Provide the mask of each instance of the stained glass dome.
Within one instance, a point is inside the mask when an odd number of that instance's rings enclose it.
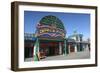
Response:
[[[51,15],[49,15],[44,17],[40,20],[40,24],[49,25],[51,25],[56,26],[56,27],[64,30],[64,26],[61,20],[55,16]]]
[[[37,37],[44,38],[57,38],[55,39],[64,38],[66,34],[66,33],[63,22],[58,18],[57,17],[52,15],[47,15],[49,16],[44,16],[39,22],[37,26],[37,30],[36,33]]]

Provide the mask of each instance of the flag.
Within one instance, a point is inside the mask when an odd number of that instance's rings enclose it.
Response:
[[[38,61],[39,60],[38,56],[39,50],[39,42],[37,37],[35,44],[34,45],[34,54],[33,52],[34,57],[33,55],[34,61]]]

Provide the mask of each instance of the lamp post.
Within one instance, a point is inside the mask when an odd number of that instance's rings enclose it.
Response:
[[[34,61],[39,61],[38,55],[39,51],[39,41],[37,37],[34,47],[34,54],[33,59],[34,57]]]
[[[67,41],[65,37],[64,42],[64,55],[66,55],[70,52],[68,52]]]
[[[66,39],[64,39],[64,55],[67,55],[67,49],[66,46],[67,48],[66,43]]]

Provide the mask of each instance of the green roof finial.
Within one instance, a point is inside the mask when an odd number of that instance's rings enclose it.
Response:
[[[77,30],[74,30],[74,35],[78,34],[77,33]]]

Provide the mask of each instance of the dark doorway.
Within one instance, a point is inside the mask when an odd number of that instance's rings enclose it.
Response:
[[[51,47],[48,48],[49,53],[48,51],[48,56],[52,56],[55,55],[55,48]]]
[[[33,57],[33,48],[31,47],[25,47],[24,53],[25,57],[25,58],[29,58]]]
[[[70,45],[70,52],[74,52],[75,49],[73,45]]]

